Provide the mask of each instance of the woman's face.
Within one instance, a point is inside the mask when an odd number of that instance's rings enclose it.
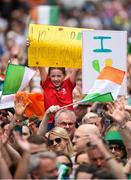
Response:
[[[123,152],[121,146],[120,146],[116,144],[111,144],[110,146],[109,144],[109,149],[110,151],[118,161],[119,160],[122,158],[123,154]]]
[[[30,137],[30,132],[28,127],[27,126],[23,126],[22,129],[22,135],[23,139],[28,139],[29,135]]]
[[[52,69],[49,76],[52,83],[55,87],[55,88],[59,88],[61,86],[62,82],[63,81],[65,77],[62,71],[58,69]]]
[[[52,151],[57,152],[65,152],[66,147],[67,143],[68,142],[64,139],[56,135],[50,134],[49,139],[49,146]]]

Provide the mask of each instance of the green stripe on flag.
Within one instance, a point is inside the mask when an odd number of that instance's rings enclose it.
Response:
[[[59,10],[58,6],[52,6],[51,5],[50,10],[49,14],[50,12],[49,19],[49,24],[52,25],[57,25],[58,24],[59,16]]]
[[[85,98],[81,100],[82,103],[91,102],[110,102],[114,100],[112,94],[110,93],[101,94],[97,93],[92,93],[94,94],[89,94],[84,97]]]
[[[25,68],[24,67],[19,65],[9,64],[6,71],[6,75],[3,87],[3,90],[2,95],[4,95],[15,94],[19,89],[21,85],[23,78],[25,70]]]

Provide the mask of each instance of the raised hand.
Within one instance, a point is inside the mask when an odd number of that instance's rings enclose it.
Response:
[[[22,116],[24,113],[26,108],[29,104],[29,102],[25,103],[27,104],[24,103],[22,98],[18,98],[20,99],[16,99],[15,104],[15,112],[17,116]]]
[[[16,119],[15,115],[14,115],[10,112],[8,110],[8,116],[7,117],[10,121],[10,128],[13,128],[16,124]]]
[[[53,105],[51,106],[47,109],[46,114],[48,114],[48,115],[52,113],[56,113],[60,108],[60,106],[58,105],[55,106]]]
[[[119,102],[121,101],[115,101],[117,102],[108,103],[107,107],[108,109],[108,115],[112,117],[114,121],[118,123],[118,124],[122,124],[126,122],[127,116],[126,111],[125,113],[125,109],[123,103]]]
[[[92,146],[96,146],[100,147],[104,145],[103,144],[101,137],[98,137],[98,135],[91,133],[91,135],[90,133],[88,137],[90,145]]]
[[[28,141],[23,139],[20,135],[19,133],[15,132],[14,131],[14,136],[16,141],[20,148],[24,151],[30,151],[31,147],[29,142]]]

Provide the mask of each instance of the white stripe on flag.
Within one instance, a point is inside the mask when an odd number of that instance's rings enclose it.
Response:
[[[3,95],[0,100],[0,109],[3,109],[15,107],[14,106],[15,94],[10,94],[12,95]]]
[[[21,81],[21,85],[18,91],[20,91],[24,89],[28,84],[29,82],[36,72],[36,71],[33,70],[27,67],[25,67],[25,70],[22,82]]]
[[[41,24],[49,24],[50,20],[50,7],[48,6],[39,6],[38,9],[38,23]]]
[[[97,79],[94,84],[93,86],[88,93],[89,94],[98,93],[103,94],[111,92],[112,95],[114,99],[116,99],[120,91],[121,86],[111,81],[107,80],[101,80]]]

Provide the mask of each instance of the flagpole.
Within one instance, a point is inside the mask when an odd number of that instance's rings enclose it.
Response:
[[[74,102],[69,104],[61,107],[60,108],[59,110],[72,106],[80,103],[82,101],[76,101]]]

